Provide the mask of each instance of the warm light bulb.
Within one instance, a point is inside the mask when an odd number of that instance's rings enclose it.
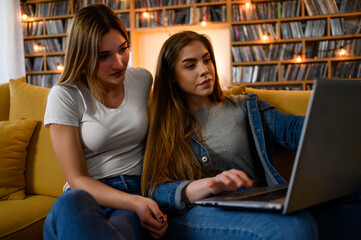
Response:
[[[148,18],[149,16],[149,15],[148,11],[147,11],[143,13],[143,17]]]
[[[265,41],[267,41],[269,38],[268,34],[264,34],[266,35],[263,35],[262,39]]]
[[[207,24],[207,22],[206,21],[202,21],[201,24],[201,26],[205,27]]]
[[[64,66],[63,65],[59,63],[57,66],[57,70],[62,71],[64,70]]]
[[[23,20],[25,20],[29,17],[28,16],[27,14],[23,14],[22,17]]]
[[[346,51],[342,46],[339,51],[339,56],[342,57],[346,55]]]
[[[302,60],[302,56],[300,55],[298,55],[296,59],[297,62],[301,62]]]
[[[251,2],[249,1],[248,3],[248,0],[245,4],[246,8],[249,8],[251,6]]]
[[[40,44],[34,44],[33,48],[35,52],[39,52],[43,50],[44,47]]]

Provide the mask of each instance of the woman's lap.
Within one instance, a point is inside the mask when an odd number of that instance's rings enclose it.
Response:
[[[224,239],[315,239],[319,236],[323,239],[329,238],[336,239],[346,236],[350,239],[358,239],[361,234],[361,216],[360,193],[349,198],[343,199],[314,208],[309,211],[301,211],[294,214],[284,215],[272,213],[248,212],[225,210],[221,208],[196,206],[192,208],[185,214],[175,216],[169,215],[169,227],[167,232],[166,239],[195,239],[199,240]],[[80,239],[113,239],[149,239],[149,235],[141,228],[138,216],[132,212],[100,207],[92,196],[84,191],[78,190],[71,190],[59,197],[49,214],[44,225],[44,239],[56,239],[55,234],[64,234],[65,239],[71,237],[72,232]]]
[[[106,216],[92,196],[86,192],[81,190],[72,190],[66,192],[58,198],[52,207],[45,221],[44,228],[44,240],[61,239],[95,239],[99,238],[106,239],[124,239],[116,229],[108,221],[104,221]]]
[[[306,211],[302,211],[295,214],[288,215],[284,215],[272,213],[248,212],[235,211],[225,210],[221,208],[196,206],[186,213],[175,217],[169,216],[169,227],[167,233],[167,239],[208,239],[272,239],[290,239],[290,235],[294,239],[317,239],[318,235],[316,222],[310,213]]]
[[[361,198],[361,193],[357,193],[349,196],[311,208],[306,211],[300,211],[293,214],[286,215],[270,213],[233,211],[215,207],[208,207],[196,206],[183,215],[173,216],[169,216],[169,226],[167,235],[167,239],[197,239],[201,240],[222,239],[318,239],[361,239]]]
[[[360,192],[326,203],[309,209],[318,224],[319,233],[320,239],[340,239],[357,240],[361,239],[361,192]]]
[[[128,239],[151,239],[146,231],[141,227],[139,219],[136,213],[128,211],[102,207],[95,200],[90,194],[82,190],[69,190],[60,196],[53,205],[46,219],[44,226],[44,239],[51,239]],[[112,179],[106,182],[106,184],[119,190],[130,192],[134,194],[141,194],[135,189],[139,189],[140,183],[140,178],[130,177],[122,177],[119,179]]]

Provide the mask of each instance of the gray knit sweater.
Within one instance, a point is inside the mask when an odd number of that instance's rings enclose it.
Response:
[[[219,103],[214,103],[209,107],[194,111],[193,114],[200,119],[203,127],[199,125],[198,126],[199,131],[201,131],[205,141],[201,143],[206,147],[215,168],[222,171],[231,169],[233,168],[242,170],[259,186],[265,184],[263,169],[257,154],[248,119],[245,110],[245,103],[244,96],[240,95],[227,97],[226,99]]]

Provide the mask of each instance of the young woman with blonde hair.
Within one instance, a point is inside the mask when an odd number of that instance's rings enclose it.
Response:
[[[80,10],[74,17],[70,31],[68,45],[65,57],[65,68],[58,81],[49,94],[44,122],[45,126],[49,127],[54,150],[67,182],[64,188],[65,193],[57,199],[46,219],[44,227],[44,239],[149,239],[163,236],[167,228],[166,216],[159,210],[158,206],[153,200],[140,196],[140,177],[142,170],[145,138],[148,130],[148,116],[147,109],[149,92],[152,82],[152,76],[147,70],[140,68],[128,68],[129,52],[129,40],[126,28],[114,12],[104,5],[91,5]]]
[[[296,149],[300,138],[304,117],[284,114],[269,104],[261,101],[254,94],[224,97],[219,84],[215,59],[211,42],[205,35],[190,31],[173,34],[162,46],[158,59],[150,110],[150,126],[147,142],[142,179],[142,193],[155,199],[162,210],[168,212],[168,228],[165,238],[170,239],[195,239],[200,240],[219,239],[311,239],[340,237],[344,239],[354,238],[361,235],[360,212],[361,214],[359,195],[340,207],[320,207],[311,211],[300,211],[290,215],[256,212],[230,211],[215,207],[193,206],[194,201],[216,194],[229,191],[239,191],[250,187],[280,184],[286,182],[272,165],[273,150],[276,142],[288,149]]]

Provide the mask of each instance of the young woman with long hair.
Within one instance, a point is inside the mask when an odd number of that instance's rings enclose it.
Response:
[[[276,143],[288,149],[296,149],[300,138],[304,117],[284,114],[268,103],[261,101],[253,94],[224,97],[220,87],[215,58],[211,42],[206,36],[192,31],[185,31],[172,35],[162,46],[158,59],[150,108],[150,125],[146,148],[142,178],[142,193],[156,200],[161,209],[168,213],[168,229],[165,236],[170,239],[316,239],[320,236],[325,238],[339,236],[346,238],[360,235],[360,201],[359,197],[344,208],[326,208],[327,210],[300,211],[290,215],[284,215],[271,213],[231,211],[215,207],[193,206],[194,201],[213,195],[230,191],[239,191],[251,187],[282,184],[286,182],[272,165],[273,150]],[[339,218],[342,211],[343,223]],[[335,228],[329,229],[329,224]]]
[[[148,129],[148,114],[147,110],[149,93],[152,82],[152,76],[147,70],[140,68],[128,68],[129,52],[129,39],[126,29],[114,12],[104,5],[91,5],[80,10],[75,16],[71,26],[65,58],[64,70],[55,86],[51,90],[48,99],[44,122],[45,126],[49,127],[54,150],[67,182],[64,188],[64,193],[56,201],[46,219],[44,227],[44,239],[149,239],[163,236],[167,228],[166,216],[159,210],[158,206],[153,200],[141,196],[140,186],[144,149],[144,144]]]

